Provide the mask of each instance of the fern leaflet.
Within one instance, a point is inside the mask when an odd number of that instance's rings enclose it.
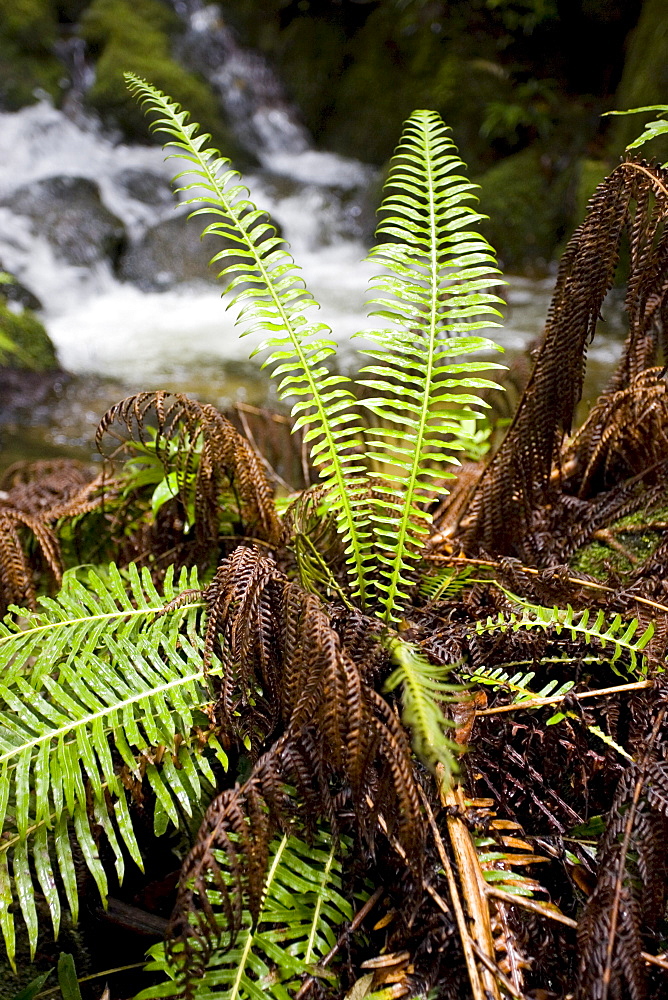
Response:
[[[30,859],[50,912],[56,936],[62,908],[52,858],[56,859],[65,897],[75,920],[79,902],[70,837],[74,836],[104,902],[108,882],[90,824],[102,828],[114,856],[117,875],[122,880],[125,865],[123,845],[140,868],[143,863],[133,828],[126,788],[139,787],[145,777],[156,796],[154,819],[156,833],[162,833],[169,822],[178,826],[181,813],[190,814],[203,793],[202,783],[217,783],[204,747],[226,768],[226,756],[213,734],[207,735],[210,694],[202,671],[201,602],[194,597],[159,616],[176,591],[168,573],[163,596],[157,592],[146,569],[141,577],[133,566],[129,574],[135,607],[115,566],[104,577],[90,572],[88,589],[70,574],[56,599],[41,598],[42,610],[25,618],[22,626],[5,625],[0,640],[0,667],[4,668],[0,692],[0,920],[10,962],[14,960],[15,940],[13,905],[16,897],[28,930],[31,948],[34,953],[38,931]],[[181,573],[180,588],[196,586],[196,575]]]
[[[390,322],[394,328],[363,332],[379,346],[364,352],[382,363],[361,370],[372,377],[360,381],[380,394],[361,401],[381,422],[368,433],[369,459],[386,470],[374,473],[374,490],[382,498],[371,507],[380,574],[376,586],[387,622],[397,620],[397,608],[408,599],[408,572],[427,533],[430,519],[424,505],[433,495],[434,482],[452,474],[443,472],[443,464],[458,462],[453,453],[464,448],[468,428],[474,428],[479,407],[486,405],[475,395],[462,390],[496,385],[474,373],[503,366],[484,361],[452,361],[463,355],[498,348],[492,341],[470,333],[495,325],[488,317],[498,315],[499,297],[490,293],[490,286],[501,282],[492,249],[483,237],[470,228],[483,217],[467,204],[475,186],[459,173],[463,165],[438,113],[417,110],[407,123],[388,178],[378,235],[390,238],[373,249],[369,257],[389,271],[372,280],[372,290],[381,294],[372,300],[372,314]]]
[[[229,279],[226,290],[231,297],[230,306],[239,306],[238,322],[244,325],[244,334],[261,330],[265,338],[253,355],[265,350],[270,352],[263,365],[273,365],[272,377],[280,377],[279,396],[298,399],[293,403],[294,429],[305,428],[304,440],[310,443],[312,458],[326,486],[345,543],[354,594],[364,603],[370,540],[365,514],[366,498],[365,467],[360,463],[361,423],[347,377],[330,374],[324,363],[335,353],[336,343],[327,336],[331,332],[326,325],[307,319],[307,311],[318,305],[305,286],[296,265],[264,213],[249,201],[247,188],[237,183],[239,176],[216,150],[205,147],[210,135],[198,135],[198,124],[187,124],[188,114],[152,85],[131,74],[125,74],[130,90],[146,107],[160,116],[151,127],[169,137],[165,147],[173,150],[170,155],[186,161],[190,167],[174,179],[183,183],[176,190],[186,194],[185,204],[196,205],[193,216],[208,215],[216,218],[203,232],[234,241],[234,249],[225,248],[213,257],[212,262],[225,262],[218,276]]]
[[[651,622],[639,638],[634,638],[639,627],[637,618],[625,623],[618,613],[611,621],[607,621],[603,611],[598,611],[592,622],[590,609],[577,613],[570,605],[566,609],[543,607],[526,602],[504,590],[510,600],[522,607],[522,612],[505,615],[501,611],[496,618],[488,617],[486,621],[476,623],[476,631],[480,634],[497,630],[501,631],[540,628],[547,631],[554,630],[558,636],[564,630],[569,632],[573,641],[582,638],[589,642],[594,641],[603,648],[612,647],[612,654],[607,660],[618,675],[622,675],[616,664],[622,658],[628,661],[628,670],[641,678],[646,676],[648,669],[647,657],[638,656],[646,647],[654,634],[654,626]]]
[[[314,972],[314,964],[331,949],[336,940],[335,927],[353,916],[350,904],[341,894],[341,843],[335,845],[330,835],[320,831],[312,846],[293,836],[286,835],[272,844],[262,906],[257,922],[253,926],[249,914],[245,914],[242,927],[231,948],[222,911],[220,917],[221,943],[209,959],[205,973],[196,985],[192,1000],[204,1000],[213,994],[226,1000],[263,1000],[268,996],[281,1000],[288,1000],[299,985],[299,977]],[[151,961],[146,971],[166,973],[167,981],[146,989],[137,996],[136,1000],[148,1000],[179,995],[181,989],[177,947],[174,954],[176,962],[169,960],[165,946],[161,943],[150,950]],[[209,900],[214,901],[216,893],[209,891]]]
[[[445,729],[453,725],[444,715],[441,703],[454,700],[454,696],[462,690],[461,686],[450,683],[446,680],[454,665],[436,665],[428,661],[415,646],[394,636],[386,644],[396,668],[385,682],[385,690],[390,692],[402,685],[402,722],[412,731],[414,751],[426,765],[433,769],[440,764],[443,768],[442,781],[447,784],[451,775],[457,772],[456,754],[462,749],[445,736]]]

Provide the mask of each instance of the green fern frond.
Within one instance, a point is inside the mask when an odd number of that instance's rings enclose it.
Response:
[[[530,687],[535,675],[535,671],[529,671],[524,674],[520,672],[511,675],[502,667],[490,668],[483,666],[476,668],[475,672],[463,674],[469,683],[492,687],[495,691],[500,690],[513,694],[512,704],[519,704],[523,701],[541,698],[565,696],[574,686],[574,681],[569,680],[561,684],[555,679],[549,680],[538,692]]]
[[[464,167],[438,113],[417,110],[408,121],[390,171],[378,234],[388,240],[372,249],[369,259],[387,269],[372,281],[372,315],[389,322],[393,328],[363,332],[378,346],[364,352],[379,362],[362,370],[368,376],[360,382],[379,393],[361,403],[382,421],[367,433],[371,461],[385,470],[374,475],[374,490],[381,498],[371,509],[381,574],[376,584],[386,621],[397,620],[397,609],[409,598],[410,570],[428,531],[430,518],[425,508],[433,494],[435,482],[453,475],[442,467],[457,462],[456,453],[465,447],[464,437],[485,404],[468,390],[496,386],[476,373],[503,366],[484,361],[461,361],[461,356],[498,348],[493,342],[474,333],[497,324],[489,318],[498,316],[499,297],[488,290],[501,281],[491,246],[472,228],[482,217],[469,204],[475,188],[460,172]]]
[[[441,764],[445,772],[440,778],[447,786],[452,775],[458,772],[456,755],[462,748],[445,736],[445,730],[453,724],[445,717],[442,707],[443,702],[454,701],[463,688],[451,683],[446,680],[454,665],[438,665],[431,663],[414,645],[394,636],[386,645],[396,668],[385,682],[385,691],[390,692],[402,685],[402,721],[411,731],[414,751],[427,766],[434,769]]]
[[[434,572],[428,573],[421,577],[418,587],[419,595],[433,603],[440,600],[448,600],[457,596],[469,583],[475,568],[468,566],[461,569],[446,566],[438,569]]]
[[[643,132],[633,141],[627,145],[626,149],[629,150],[639,147],[652,139],[668,134],[668,121],[665,117],[660,119],[653,121],[647,123]],[[658,112],[664,114],[668,113],[668,105],[652,105],[642,107],[634,108],[622,111],[616,110],[604,113],[604,116],[609,115],[614,115],[623,116],[633,114],[652,112]],[[665,162],[662,166],[667,167]]]
[[[221,942],[208,961],[206,971],[195,987],[194,1000],[203,1000],[214,994],[222,1000],[263,1000],[268,996],[281,1000],[289,1000],[299,986],[299,977],[314,972],[316,964],[335,944],[337,926],[353,917],[351,906],[341,894],[341,865],[342,843],[335,844],[330,836],[321,831],[311,845],[293,836],[286,835],[272,843],[262,907],[255,926],[247,913],[231,949],[222,910],[220,916]],[[147,971],[164,973],[169,979],[141,992],[135,1000],[148,1000],[179,995],[181,989],[179,965],[169,961],[164,944],[151,948]],[[215,902],[215,892],[209,891],[209,899]]]
[[[177,593],[169,573],[162,596],[157,592],[146,569],[141,576],[133,566],[129,572],[131,597],[117,568],[112,565],[105,577],[91,571],[87,588],[70,574],[56,599],[41,598],[42,609],[35,614],[23,613],[18,625],[4,624],[0,638],[0,790],[0,922],[10,962],[15,956],[14,904],[18,902],[34,953],[38,931],[31,866],[49,908],[56,936],[62,914],[56,869],[74,920],[78,909],[77,886],[71,841],[74,837],[104,901],[108,882],[91,824],[103,830],[114,857],[117,877],[124,877],[124,848],[141,868],[142,859],[133,829],[126,788],[147,780],[156,797],[154,823],[157,834],[189,814],[202,795],[202,781],[214,786],[215,777],[203,746],[226,768],[227,760],[215,737],[199,736],[209,723],[204,711],[212,700],[203,673],[202,602],[193,596],[165,613],[165,606]],[[197,588],[196,573],[182,572],[178,589]]]
[[[636,618],[626,623],[619,614],[607,621],[604,611],[598,611],[593,619],[589,609],[577,613],[570,605],[566,609],[543,607],[525,602],[516,596],[504,590],[509,599],[521,607],[521,612],[506,615],[500,612],[496,618],[488,617],[486,621],[476,623],[476,631],[480,634],[495,631],[518,631],[524,629],[540,628],[546,631],[552,630],[558,635],[566,629],[573,640],[583,639],[605,649],[611,648],[611,655],[604,658],[615,672],[622,676],[616,664],[621,660],[626,663],[628,671],[640,678],[645,678],[649,668],[646,657],[639,656],[649,643],[654,633],[654,624],[650,624],[638,638],[634,638],[640,626]]]
[[[365,512],[366,485],[365,470],[360,458],[362,437],[361,423],[347,377],[331,374],[324,363],[337,351],[328,327],[307,317],[310,309],[318,308],[290,254],[263,212],[256,208],[229,161],[207,145],[210,135],[198,135],[198,124],[187,124],[188,114],[158,89],[130,73],[125,75],[130,90],[147,109],[159,115],[151,128],[168,136],[167,150],[188,165],[174,180],[182,182],[176,190],[186,194],[185,204],[197,206],[192,214],[214,216],[202,235],[222,236],[228,246],[213,257],[212,263],[223,265],[218,277],[226,278],[230,306],[238,307],[238,321],[243,327],[243,334],[260,331],[265,338],[252,354],[270,351],[263,365],[272,365],[272,377],[279,378],[278,393],[281,398],[289,397],[293,402],[294,429],[304,428],[304,440],[310,444],[312,459],[329,491],[329,498],[345,542],[354,594],[364,602],[370,539]]]

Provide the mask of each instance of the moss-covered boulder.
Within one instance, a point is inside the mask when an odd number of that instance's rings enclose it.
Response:
[[[618,110],[668,103],[668,13],[665,0],[644,0],[637,25],[629,38],[623,74],[615,99],[615,106]],[[616,117],[612,119],[608,147],[610,155],[614,159],[623,154],[624,148],[640,134],[645,121],[651,120],[651,114]],[[643,149],[644,155],[657,157],[662,163],[668,161],[668,136],[650,141]]]
[[[43,93],[51,95],[55,101],[59,98],[65,75],[62,66],[51,51],[57,36],[57,20],[54,6],[50,0],[0,0],[0,107],[6,110],[15,110],[34,101]]]
[[[23,310],[7,303],[0,297],[0,364],[12,368],[42,373],[59,369],[55,349],[44,327],[31,310],[27,309]]]
[[[479,209],[489,217],[481,227],[485,235],[497,251],[505,267],[542,266],[550,260],[568,228],[571,200],[567,196],[572,180],[572,170],[559,171],[543,158],[539,149],[531,147],[501,161],[475,180],[481,185]]]
[[[124,72],[129,71],[145,78],[179,102],[190,111],[192,119],[202,123],[228,155],[234,155],[236,144],[222,121],[217,99],[208,84],[202,79],[184,69],[171,55],[170,36],[180,23],[173,10],[156,0],[94,0],[81,19],[80,32],[86,41],[93,56],[97,57],[95,81],[86,96],[86,101],[106,119],[121,127],[127,137],[145,141],[148,134],[148,123],[141,109],[128,92],[123,76]]]

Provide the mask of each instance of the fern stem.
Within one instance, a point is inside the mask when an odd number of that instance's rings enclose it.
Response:
[[[322,890],[318,894],[313,913],[313,917],[304,960],[306,964],[310,963],[315,941],[323,900]],[[328,880],[335,855],[335,846],[333,843],[324,869],[322,870],[320,878],[321,889],[324,887]]]
[[[486,716],[499,714],[507,712],[528,709],[562,702],[567,695],[562,695],[543,698],[538,698],[500,706],[494,708],[474,711],[476,716]],[[569,691],[567,697],[582,700],[594,697],[606,696],[633,690],[639,690],[654,687],[654,680],[644,680],[602,689],[580,692]]]
[[[234,980],[230,988],[230,992],[227,1000],[237,1000],[249,955],[255,938],[255,932],[254,928],[249,928]],[[284,834],[275,854],[266,879],[264,889],[264,900],[266,898],[275,876],[284,850],[288,841],[288,835]],[[264,905],[258,917],[255,928],[259,927],[262,919]]]
[[[423,395],[411,467],[405,492],[404,506],[398,532],[389,588],[384,599],[385,606],[384,621],[388,624],[393,620],[401,571],[404,564],[413,498],[415,494],[419,475],[423,467],[423,452],[427,423],[431,408],[431,393],[437,333],[438,293],[438,251],[437,224],[435,208],[435,189],[429,129],[423,128],[427,150],[426,163],[426,191],[429,215],[429,260],[430,264],[429,283],[431,292],[427,362],[424,381],[425,389]]]

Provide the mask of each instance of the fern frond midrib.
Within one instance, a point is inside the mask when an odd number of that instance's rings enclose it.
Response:
[[[120,609],[114,612],[109,612],[75,618],[70,618],[54,622],[50,622],[24,630],[10,633],[4,636],[0,636],[0,648],[7,642],[15,641],[20,637],[33,636],[39,633],[60,628],[74,627],[83,623],[135,617],[145,615],[158,614],[164,611],[164,604],[154,608]],[[198,601],[191,604],[183,604],[180,609],[187,610],[206,606],[204,601]]]
[[[318,929],[318,925],[323,902],[323,895],[319,892],[314,909],[310,932],[304,959],[305,964],[310,964]],[[335,845],[332,844],[325,867],[321,873],[320,884],[323,888],[328,880],[335,856]]]
[[[190,683],[194,680],[202,681],[202,671],[200,665],[194,672],[187,675],[182,675],[117,702],[98,711],[72,721],[65,725],[34,738],[0,755],[0,765],[16,756],[59,737],[69,734],[80,728],[89,726],[97,719],[103,718],[114,712],[118,712],[132,705],[173,689]]]
[[[235,979],[230,990],[228,1000],[235,1000],[238,996],[247,961],[255,936],[256,930],[261,924],[264,907],[264,903],[272,886],[283,853],[288,841],[288,834],[284,834],[272,862],[264,885],[262,906],[255,927],[249,929],[247,937],[239,963]]]
[[[178,126],[214,191],[219,192],[220,199],[225,209],[235,220],[243,236],[243,240],[260,272],[265,288],[269,293],[288,332],[294,349],[307,382],[312,399],[317,411],[321,428],[327,443],[340,503],[344,514],[344,520],[352,545],[357,587],[362,605],[365,605],[366,583],[361,541],[354,512],[348,496],[348,486],[338,454],[331,426],[309,363],[291,319],[285,310],[281,299],[274,288],[273,283],[261,257],[257,252],[242,218],[235,214],[233,205],[228,202],[215,174],[211,171],[208,161],[201,156],[199,149],[192,144],[186,132],[179,123]],[[355,401],[351,394],[351,402]]]
[[[430,310],[428,359],[425,380],[426,391],[424,392],[421,410],[415,437],[416,442],[404,502],[397,540],[395,556],[392,562],[390,585],[387,593],[384,620],[388,623],[393,620],[398,586],[401,573],[405,560],[405,549],[409,528],[415,490],[423,459],[423,445],[430,408],[430,390],[435,358],[434,349],[437,329],[438,291],[437,227],[435,209],[435,187],[433,177],[433,167],[429,147],[429,136],[427,132],[427,188],[429,211],[430,245]]]

